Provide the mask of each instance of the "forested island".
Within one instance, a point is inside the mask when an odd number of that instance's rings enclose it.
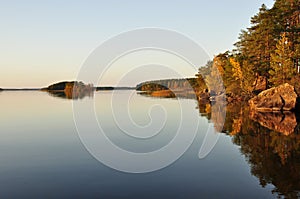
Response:
[[[270,97],[267,99],[274,99],[272,103],[277,104],[278,99],[284,104],[289,97],[280,100],[284,94],[278,92],[283,92],[290,87],[294,92],[291,96],[295,95],[299,100],[300,88],[300,78],[299,74],[300,70],[300,17],[299,0],[293,0],[285,1],[283,0],[276,0],[272,8],[269,9],[263,4],[256,15],[251,18],[251,26],[245,30],[242,30],[233,50],[218,54],[204,66],[201,66],[195,78],[182,79],[176,80],[162,80],[146,82],[137,85],[137,90],[158,94],[163,89],[162,95],[168,90],[182,90],[187,87],[186,83],[190,83],[194,90],[198,98],[211,98],[212,96],[225,95],[228,102],[240,101],[239,102],[247,101],[265,90],[286,85],[281,89],[270,90],[273,92],[277,92],[278,96],[273,96],[269,93],[259,94]],[[297,100],[292,99],[293,102]]]
[[[45,88],[43,88],[40,90],[49,92],[53,96],[65,98],[72,99],[84,98],[86,96],[90,96],[93,94],[94,88],[92,84],[84,84],[83,82],[73,81],[67,82],[69,81],[63,81],[65,82],[61,82],[53,84]]]
[[[143,94],[155,97],[168,97],[173,98],[171,97],[195,98],[195,89],[199,88],[198,82],[196,78],[188,78],[186,79],[174,79],[156,80],[144,82],[137,85],[136,88],[137,91],[141,91],[144,93]]]

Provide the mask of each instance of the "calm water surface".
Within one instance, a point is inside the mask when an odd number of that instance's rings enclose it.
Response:
[[[75,101],[52,96],[44,92],[0,92],[0,107],[1,111],[0,122],[0,198],[43,198],[47,197],[90,198],[273,198],[279,196],[297,197],[299,189],[299,176],[300,166],[298,134],[287,135],[272,131],[254,121],[245,120],[244,113],[228,113],[224,129],[216,145],[210,154],[203,159],[199,159],[198,154],[209,124],[214,121],[209,116],[209,106],[203,111],[194,99],[166,99],[145,97],[129,91],[112,91],[97,92],[93,98],[88,97]],[[153,151],[162,147],[171,140],[178,127],[178,123],[180,112],[178,108],[178,100],[182,102],[182,108],[192,109],[190,123],[199,121],[199,127],[196,138],[189,149],[176,161],[168,167],[154,172],[142,174],[130,174],[114,170],[97,161],[86,149],[79,138],[73,119],[72,103],[85,103],[95,99],[95,108],[97,117],[111,140],[120,147],[130,151],[141,152]],[[129,138],[120,129],[116,128],[109,110],[109,104],[114,94],[114,114],[120,109],[119,119],[124,111],[124,107],[129,107],[132,120],[139,125],[146,125],[153,119],[153,125],[160,125],[159,120],[166,120],[160,136],[154,136],[151,141]],[[153,108],[149,116],[149,107]],[[161,104],[165,109],[158,108]],[[128,104],[128,96],[131,96]],[[199,117],[195,120],[195,114]]]

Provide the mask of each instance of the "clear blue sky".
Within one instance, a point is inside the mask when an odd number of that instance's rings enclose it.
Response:
[[[0,1],[0,57],[0,87],[4,88],[13,87],[42,87],[61,80],[71,80],[75,78],[80,67],[91,51],[104,41],[121,32],[143,27],[155,27],[171,29],[189,36],[201,45],[211,57],[232,48],[237,39],[241,29],[248,27],[250,19],[264,2],[270,8],[273,4],[273,0],[190,0],[185,1],[171,0],[162,1],[150,0],[137,0],[77,1],[35,0],[17,1],[11,0],[9,1]]]

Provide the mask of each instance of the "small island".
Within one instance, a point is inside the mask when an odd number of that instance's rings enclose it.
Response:
[[[193,99],[196,98],[195,92],[199,87],[198,83],[196,79],[196,78],[186,78],[181,79],[172,79],[156,80],[144,82],[141,83],[136,86],[136,90],[141,92],[139,93],[141,94],[154,97],[169,98],[189,98]]]
[[[92,96],[93,93],[95,89],[94,88],[92,84],[84,84],[83,82],[79,81],[64,81],[62,82],[56,83],[49,86],[40,90],[45,91],[46,91],[52,95],[58,97],[60,97],[70,99],[81,99],[85,97],[86,96]]]

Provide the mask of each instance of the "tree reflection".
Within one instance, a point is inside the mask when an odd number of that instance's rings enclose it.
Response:
[[[51,96],[60,98],[76,100],[85,98],[86,97],[93,97],[94,93],[93,91],[86,91],[74,92],[71,90],[65,90],[63,91],[47,91]]]
[[[215,130],[226,134],[232,137],[232,142],[240,147],[240,151],[245,157],[251,168],[251,173],[258,178],[262,187],[271,184],[275,186],[273,193],[279,196],[283,196],[287,198],[296,198],[300,196],[300,125],[295,113],[289,112],[263,113],[255,112],[251,112],[247,106],[240,103],[230,103],[225,106],[217,106],[213,103],[198,101],[197,108],[201,116],[205,116],[209,120],[214,123]],[[154,97],[171,97],[168,95],[158,95],[160,96],[148,95]],[[224,126],[218,124],[222,124],[225,120]]]
[[[222,130],[222,132],[232,137],[233,143],[240,146],[240,151],[245,157],[251,168],[251,173],[258,178],[262,187],[264,187],[268,184],[273,184],[275,188],[272,193],[289,198],[295,198],[299,197],[300,189],[300,136],[299,132],[300,126],[297,122],[295,114],[290,112],[282,113],[264,113],[250,112],[247,107],[240,104],[228,104],[226,108],[226,115],[225,124]],[[214,122],[213,118],[210,118],[211,111],[205,108],[209,105],[199,103],[198,107],[201,115],[205,116],[213,122]]]

